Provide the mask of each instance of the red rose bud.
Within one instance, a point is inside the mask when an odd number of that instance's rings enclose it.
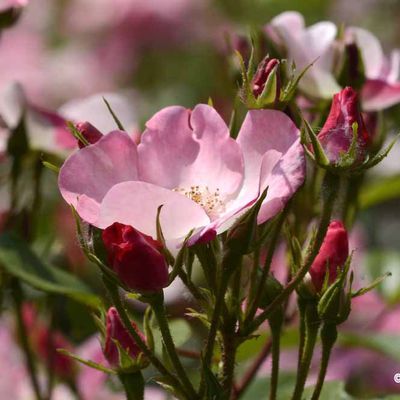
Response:
[[[370,138],[358,107],[358,97],[356,91],[350,87],[346,87],[340,92],[334,95],[330,111],[327,119],[321,131],[317,136],[330,162],[337,165],[343,155],[349,151],[353,138],[353,124],[357,123],[358,127],[357,131],[356,152],[355,162],[360,164],[365,158]]]
[[[259,65],[255,74],[252,81],[252,88],[254,96],[257,98],[260,96],[264,89],[267,81],[272,71],[279,65],[279,61],[276,59],[270,59],[269,57],[265,57]],[[276,77],[277,81],[276,94],[276,98],[279,98],[280,92],[280,88],[279,75],[277,72]]]
[[[161,252],[162,246],[159,242],[140,232],[131,226],[122,224],[117,222],[104,230],[102,236],[103,241],[108,254],[110,266],[119,277],[124,284],[134,291],[147,293],[158,291],[167,286],[169,278],[168,271],[168,266],[164,257]]]
[[[349,255],[348,238],[347,232],[341,221],[332,221],[329,226],[325,237],[319,252],[312,265],[309,272],[311,276],[312,283],[318,292],[321,290],[327,273],[329,274],[329,283],[333,283],[337,276],[338,269],[343,267]]]
[[[124,350],[134,360],[136,360],[142,352],[133,338],[125,328],[115,307],[111,307],[107,312],[106,321],[106,334],[105,343],[103,351],[105,357],[111,366],[116,367],[120,366],[119,348]],[[145,337],[138,329],[136,325],[132,321],[132,326],[145,342]],[[115,343],[118,342],[119,346]]]
[[[91,124],[88,122],[80,122],[76,124],[76,128],[87,141],[89,144],[93,144],[97,142],[103,135],[100,131]],[[82,148],[86,146],[80,141],[78,141],[79,148]]]

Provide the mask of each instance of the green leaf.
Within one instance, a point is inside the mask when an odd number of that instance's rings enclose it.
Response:
[[[365,185],[364,186],[360,194],[360,207],[364,209],[395,199],[400,197],[400,175],[390,177],[378,180]]]
[[[84,283],[74,276],[67,272],[49,264],[42,262],[39,258],[29,247],[26,242],[16,236],[9,234],[3,234],[0,238],[0,264],[9,274],[18,278],[27,284],[39,290],[51,293],[62,294],[91,307],[96,308],[100,306],[101,301]]]
[[[344,382],[338,381],[325,381],[320,397],[321,400],[350,400],[354,398],[345,392],[345,387]],[[303,398],[307,399],[311,398],[314,388],[315,387],[307,387],[304,392]]]
[[[349,333],[349,332],[339,334],[339,339],[338,339],[341,345],[349,347],[359,347],[369,349],[385,355],[395,360],[400,362],[400,336],[391,334],[380,334],[375,332],[369,333],[363,331],[362,334]]]
[[[169,325],[172,337],[173,337],[176,348],[183,346],[193,335],[191,328],[187,321],[183,319],[174,319],[169,322]],[[158,329],[153,329],[154,343],[155,343],[156,353],[161,354],[162,335]]]

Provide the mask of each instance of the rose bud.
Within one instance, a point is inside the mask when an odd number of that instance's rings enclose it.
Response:
[[[87,141],[89,144],[93,144],[97,142],[103,135],[100,131],[91,124],[88,122],[80,122],[76,124],[76,128]],[[82,148],[86,146],[80,141],[78,141],[79,148]]]
[[[330,284],[334,282],[337,276],[338,269],[342,268],[346,262],[349,254],[348,237],[347,232],[341,221],[332,221],[329,226],[325,237],[319,252],[312,265],[309,272],[313,285],[318,292],[322,289],[326,274],[328,273],[329,277],[328,281]]]
[[[327,157],[332,164],[338,164],[342,156],[349,151],[353,138],[353,124],[357,123],[358,127],[354,163],[361,163],[365,159],[370,139],[369,135],[367,131],[358,106],[358,97],[356,91],[350,87],[346,87],[340,92],[334,95],[330,111],[327,119],[322,129],[318,135],[318,138]]]
[[[142,352],[133,338],[125,328],[115,307],[111,307],[108,311],[106,317],[106,334],[105,343],[103,351],[105,357],[111,366],[116,367],[121,367],[119,349],[123,349],[133,360],[137,360],[139,356]],[[145,341],[145,337],[138,329],[135,323],[132,322],[132,326],[142,339]],[[120,345],[118,346],[116,342]]]
[[[169,276],[167,263],[161,251],[162,245],[151,237],[142,233],[131,226],[122,224],[116,222],[104,230],[102,234],[103,242],[108,253],[109,262],[110,266],[126,286],[135,291],[143,293],[149,293],[159,291],[168,285]]]
[[[252,82],[252,90],[255,98],[258,98],[262,93],[264,89],[268,79],[274,69],[278,68],[279,62],[276,58],[270,59],[269,57],[265,57],[260,63],[254,76]],[[279,99],[280,93],[280,89],[279,74],[277,70],[276,75],[277,82],[276,83],[276,88],[275,99]]]

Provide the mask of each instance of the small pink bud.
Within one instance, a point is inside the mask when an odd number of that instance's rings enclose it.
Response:
[[[334,95],[330,111],[327,119],[322,129],[318,135],[319,140],[330,162],[334,164],[339,162],[341,155],[349,151],[353,138],[353,124],[357,122],[358,128],[357,132],[356,153],[356,163],[363,162],[366,156],[370,138],[358,107],[358,97],[356,91],[350,87],[346,87],[340,92]]]
[[[96,143],[103,135],[100,131],[91,124],[88,122],[80,122],[76,124],[76,128],[89,143],[92,144]],[[86,146],[80,141],[78,141],[79,148],[82,148]]]
[[[117,341],[121,348],[129,354],[131,358],[135,360],[142,353],[136,342],[125,328],[115,307],[111,307],[107,312],[106,321],[106,334],[105,343],[103,351],[105,357],[111,366],[115,367],[119,367],[120,363],[119,350],[116,341]],[[132,322],[132,326],[145,342],[145,337],[138,329],[135,323]]]
[[[122,224],[117,222],[104,230],[102,236],[103,241],[108,254],[110,266],[119,277],[123,283],[133,290],[146,293],[159,291],[168,285],[168,266],[164,257],[161,252],[162,246],[159,242],[142,233],[131,226]]]
[[[335,220],[330,223],[330,224],[320,250],[311,267],[309,272],[311,276],[312,282],[317,291],[321,291],[327,270],[329,274],[329,283],[333,283],[337,276],[338,269],[343,267],[349,255],[348,238],[347,232],[342,222]]]
[[[256,72],[253,78],[252,85],[253,93],[256,98],[261,95],[264,89],[269,76],[275,67],[279,65],[279,61],[275,58],[271,59],[269,57],[265,57],[261,62],[258,67]],[[279,98],[280,91],[279,72],[276,76],[277,78],[277,89],[276,98]]]

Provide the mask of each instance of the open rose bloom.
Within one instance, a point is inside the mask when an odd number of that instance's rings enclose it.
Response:
[[[400,102],[400,49],[393,50],[389,59],[384,55],[382,47],[378,39],[370,32],[364,29],[356,27],[351,27],[346,30],[346,40],[355,42],[360,50],[366,81],[362,89],[362,100],[363,108],[367,111],[373,111],[382,110]]]
[[[180,246],[187,235],[194,228],[190,243],[211,238],[229,228],[243,211],[250,207],[268,186],[268,191],[258,217],[260,224],[278,213],[303,182],[305,173],[305,161],[298,130],[291,120],[282,112],[267,110],[249,111],[236,140],[231,139],[227,125],[212,107],[198,104],[192,111],[176,106],[165,108],[153,116],[147,123],[139,145],[135,144],[125,132],[115,131],[108,134],[95,143],[74,153],[65,162],[59,174],[59,186],[64,199],[75,207],[80,216],[89,223],[100,228],[105,228],[116,222],[131,225],[143,233],[155,237],[157,209],[162,205],[160,221],[166,241],[172,252]]]

